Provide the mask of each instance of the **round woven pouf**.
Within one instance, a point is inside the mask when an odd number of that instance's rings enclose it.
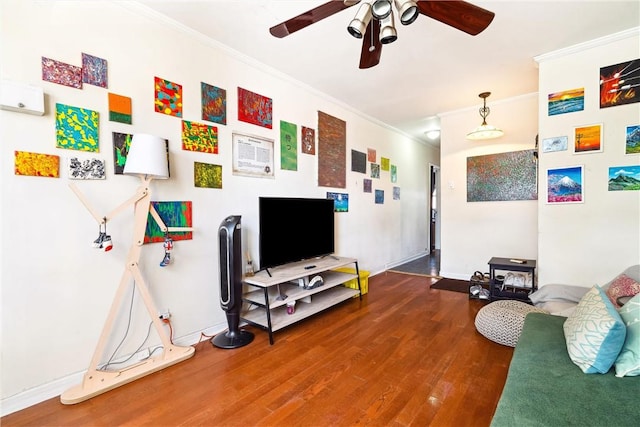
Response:
[[[488,304],[479,310],[475,319],[475,325],[478,332],[487,338],[493,341],[506,346],[515,347],[521,334],[526,315],[531,312],[536,312],[547,313],[546,310],[540,309],[526,303],[514,300],[499,300]]]

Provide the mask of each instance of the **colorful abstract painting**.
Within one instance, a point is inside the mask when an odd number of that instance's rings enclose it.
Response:
[[[395,165],[391,165],[390,168],[390,176],[392,184],[397,182],[397,166]]]
[[[59,178],[59,173],[60,157],[56,155],[19,151],[15,151],[15,175]]]
[[[82,68],[77,66],[58,61],[50,58],[42,57],[42,80],[79,89],[82,89]]]
[[[217,127],[199,123],[183,120],[182,123],[182,148],[183,150],[200,152],[212,154],[218,154],[218,131]]]
[[[318,185],[323,187],[346,188],[346,122],[340,119],[319,111],[318,112]]]
[[[400,187],[394,186],[393,189],[393,200],[400,200]]]
[[[109,119],[110,121],[128,124],[132,124],[132,101],[130,97],[128,97],[112,93],[108,93],[108,97]]]
[[[627,166],[610,167],[608,177],[608,191],[640,191],[640,165]]]
[[[222,166],[220,165],[211,164],[198,162],[194,162],[194,187],[222,189]]]
[[[280,141],[281,169],[286,170],[297,171],[297,125],[283,121],[280,121]]]
[[[370,174],[371,178],[380,178],[380,164],[375,163],[371,163],[371,172]]]
[[[375,204],[384,204],[384,190],[380,190],[376,189],[375,192]]]
[[[348,212],[349,204],[349,197],[348,193],[326,192],[326,198],[329,199],[334,200],[334,212]]]
[[[70,158],[68,171],[70,179],[83,180],[102,180],[106,179],[105,161],[97,158],[86,159],[82,160],[76,157]]]
[[[602,138],[603,132],[603,128],[602,124],[595,124],[593,125],[589,125],[577,127],[574,130],[574,153],[578,154],[581,153],[603,152],[603,143]]]
[[[583,203],[583,166],[568,167],[548,169],[546,175],[547,197],[547,204],[579,203]]]
[[[82,82],[104,88],[108,88],[107,62],[105,59],[99,58],[82,52]]]
[[[302,153],[313,155],[315,155],[315,130],[312,128],[310,128],[303,126],[301,128],[301,138],[302,142],[301,149]]]
[[[99,114],[97,111],[56,103],[56,146],[59,148],[91,152],[99,152]]]
[[[381,161],[380,163],[382,172],[383,171],[389,171],[390,165],[390,159],[383,157],[381,157]]]
[[[192,210],[192,201],[152,201],[151,204],[167,227],[193,227]],[[147,219],[147,223],[145,231],[144,243],[151,243],[164,242],[165,238],[165,234],[149,212]],[[173,241],[184,240],[191,240],[193,237],[193,231],[169,232],[169,236]]]
[[[245,89],[238,87],[238,120],[248,123],[267,128],[272,130],[273,110],[272,99]]]
[[[633,126],[629,126],[626,128],[625,149],[625,154],[640,154],[640,125],[635,125]]]
[[[525,150],[520,151],[470,157],[467,158],[467,202],[500,201],[529,200],[537,200],[537,166],[533,154],[535,150]]]
[[[124,133],[112,132],[113,145],[114,165],[114,173],[117,175],[122,175],[128,153],[133,135]]]
[[[366,193],[372,193],[372,180],[370,179],[365,179],[367,178],[363,179],[363,192]]]
[[[355,172],[366,173],[366,153],[351,149],[351,170]]]
[[[550,116],[574,112],[580,111],[584,111],[584,88],[579,88],[548,94],[548,115]]]
[[[155,99],[154,103],[156,112],[177,117],[182,117],[183,104],[182,91],[182,85],[157,77],[154,77],[154,87]]]
[[[375,149],[369,148],[367,150],[367,158],[368,162],[372,163],[376,163],[377,161],[377,152]]]
[[[542,140],[542,153],[561,151],[566,151],[568,147],[568,136],[560,136],[556,137],[546,138]]]
[[[610,66],[604,67],[600,69],[600,108],[604,108],[640,102],[640,91],[638,85],[640,78],[640,59],[633,60]]]
[[[202,119],[205,120],[216,123],[226,125],[226,119],[227,115],[226,110],[226,90],[203,82],[201,82],[201,97]]]

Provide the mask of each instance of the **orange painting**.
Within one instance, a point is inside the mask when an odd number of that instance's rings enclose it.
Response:
[[[579,153],[602,152],[602,124],[594,124],[596,125],[591,125],[576,127],[574,133],[574,153]]]
[[[56,155],[52,155],[19,151],[15,151],[15,175],[35,176],[59,178],[59,171],[60,157]]]

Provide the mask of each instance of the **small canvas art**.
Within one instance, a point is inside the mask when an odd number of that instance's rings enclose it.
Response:
[[[397,166],[395,165],[390,165],[390,171],[391,173],[390,176],[392,184],[397,182]]]
[[[203,82],[201,82],[201,97],[202,119],[216,123],[226,125],[226,119],[227,115],[226,108],[226,90]]]
[[[400,187],[394,186],[393,189],[393,199],[396,200],[400,200]]]
[[[42,57],[42,80],[79,89],[82,89],[82,68],[77,66],[76,66],[52,59],[44,57]]]
[[[375,204],[384,204],[384,190],[375,189]]]
[[[106,179],[105,161],[100,159],[94,158],[81,160],[76,157],[71,157],[69,164],[69,178],[79,180],[101,180]]]
[[[375,163],[371,163],[371,178],[380,178],[380,165]]]
[[[114,174],[118,175],[122,175],[127,156],[131,143],[131,139],[133,135],[124,133],[112,132],[113,145],[114,167]]]
[[[183,150],[200,152],[212,154],[218,154],[218,131],[217,127],[185,120],[182,120],[182,133],[181,137]]]
[[[546,173],[547,197],[546,203],[550,204],[575,203],[583,203],[583,166],[577,166],[558,168],[549,168]]]
[[[625,154],[640,154],[640,125],[635,125],[633,126],[629,126],[626,128],[625,149]]]
[[[371,163],[376,163],[377,161],[377,153],[375,149],[369,148],[367,150],[367,161]]]
[[[313,155],[315,155],[315,129],[302,126],[301,129],[301,139],[302,143],[301,148],[302,153]]]
[[[56,146],[59,148],[91,152],[99,152],[99,114],[97,111],[56,103]]]
[[[640,93],[637,82],[640,81],[640,59],[629,61],[614,65],[604,67],[600,69],[600,108],[604,108],[634,103],[640,102]]]
[[[560,151],[566,151],[568,148],[568,136],[559,136],[557,137],[546,138],[542,140],[542,152],[544,153]]]
[[[151,204],[167,227],[193,227],[192,201],[151,201]],[[143,243],[157,243],[165,241],[165,234],[149,212],[147,219],[144,239]],[[193,239],[193,231],[180,231],[178,232],[172,231],[167,234],[174,241]]]
[[[108,88],[107,65],[107,60],[84,53],[82,53],[82,82],[104,88]]]
[[[640,191],[640,165],[635,165],[631,166],[625,166],[611,167],[609,168],[608,183],[608,191]]]
[[[222,189],[222,166],[218,165],[199,162],[194,162],[194,186],[201,188],[209,188]]]
[[[548,115],[550,116],[574,112],[580,111],[584,111],[584,88],[579,88],[548,94]]]
[[[382,157],[381,158],[381,170],[384,171],[389,171],[390,164],[390,160],[388,158]]]
[[[363,192],[366,193],[372,193],[372,180],[370,179],[365,179],[367,178],[363,179]]]
[[[154,103],[156,112],[181,118],[183,108],[182,87],[181,85],[158,77],[154,77],[154,89],[155,99]]]
[[[15,175],[59,178],[59,171],[60,157],[56,155],[19,151],[15,151],[14,166]]]
[[[272,99],[245,89],[238,87],[238,120],[248,123],[267,128],[272,130],[272,119],[273,113],[272,108]]]
[[[581,153],[603,152],[603,142],[602,138],[603,132],[603,124],[595,124],[593,125],[589,125],[577,127],[574,130],[574,153],[578,154]]]
[[[132,124],[132,102],[131,98],[113,93],[108,93],[109,121],[123,123],[128,124]]]
[[[297,171],[297,125],[283,121],[280,121],[280,141],[281,169],[284,170]]]
[[[349,196],[347,193],[343,193],[327,192],[327,199],[331,199],[334,200],[334,212],[348,212],[349,204]]]
[[[355,172],[366,173],[366,154],[352,149],[351,152],[351,170]]]

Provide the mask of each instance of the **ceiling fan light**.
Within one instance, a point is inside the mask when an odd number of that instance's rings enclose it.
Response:
[[[419,12],[416,2],[413,0],[394,0],[395,6],[398,12],[399,17],[400,21],[403,25],[408,25],[412,23],[418,18]]]
[[[387,17],[380,21],[380,32],[379,39],[382,44],[388,44],[393,42],[397,40],[397,32],[395,28],[393,14],[391,14]]]
[[[348,32],[354,37],[359,39],[362,38],[366,31],[366,29],[372,17],[372,8],[370,2],[364,1],[360,6],[353,19],[347,28]]]
[[[374,0],[372,4],[372,9],[371,7],[372,14],[376,19],[380,20],[385,18],[390,15],[392,11],[392,7],[391,0]]]

